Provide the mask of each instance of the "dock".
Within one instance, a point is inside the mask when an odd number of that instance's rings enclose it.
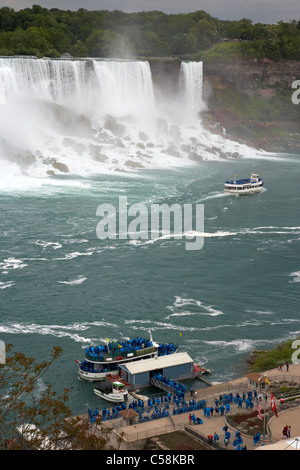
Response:
[[[168,393],[175,394],[176,394],[176,392],[174,388],[167,384],[162,382],[162,381],[156,379],[152,377],[151,379],[150,377],[149,383],[154,386]]]
[[[211,385],[212,387],[212,383],[210,382],[205,378],[201,375],[197,375],[194,377],[201,381],[205,383],[206,385],[210,387]]]
[[[194,372],[194,377],[203,382],[207,385],[209,386],[213,386],[212,385],[203,375],[205,374],[209,374],[210,372],[210,371],[206,369],[201,367],[202,366],[196,365],[194,364],[193,370]]]

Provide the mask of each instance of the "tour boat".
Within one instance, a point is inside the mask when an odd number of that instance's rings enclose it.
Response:
[[[108,381],[102,383],[94,389],[94,394],[102,398],[109,402],[116,403],[122,403],[128,401],[128,390],[126,389],[124,384],[118,381],[112,382]]]
[[[239,180],[236,179],[236,175],[234,176],[234,180],[225,182],[224,190],[226,193],[240,195],[244,195],[256,193],[261,192],[263,189],[264,183],[261,179],[258,174],[252,173],[251,177],[247,179],[243,179]]]
[[[177,351],[178,345],[171,343],[157,343],[153,341],[150,331],[150,338],[138,337],[121,341],[113,341],[106,338],[106,343],[98,346],[90,346],[85,349],[85,359],[81,362],[76,359],[74,360],[78,365],[78,372],[79,378],[88,381],[105,381],[107,374],[117,374],[119,364],[166,355],[172,354]]]

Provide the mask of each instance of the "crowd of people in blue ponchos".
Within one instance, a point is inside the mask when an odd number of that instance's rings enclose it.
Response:
[[[79,366],[82,371],[94,373],[101,372],[106,372],[113,371],[113,369],[117,371],[118,370],[117,366],[111,366],[110,364],[110,369],[109,369],[107,364],[105,365],[106,364],[101,365],[97,364],[95,368],[95,364],[93,362],[85,361],[85,360],[81,362]]]
[[[104,361],[104,355],[109,354],[113,356],[123,356],[140,349],[148,348],[153,346],[153,342],[146,338],[140,337],[134,338],[122,341],[108,341],[106,345],[90,346],[85,348],[85,354],[87,358],[93,360]]]
[[[127,409],[127,405],[125,403],[121,403],[110,409],[103,408],[101,411],[97,408],[94,411],[90,409],[88,409],[88,413],[90,421],[93,426],[94,423],[98,424],[103,421],[108,421],[119,418],[119,411],[126,409]]]
[[[178,344],[168,343],[160,343],[158,349],[158,356],[162,356],[172,354],[177,350],[178,346]]]
[[[186,392],[186,386],[183,384],[173,379],[165,377],[161,373],[157,373],[152,376],[153,379],[163,385],[174,394],[179,397],[184,397]]]
[[[85,348],[85,354],[88,359],[103,362],[108,354],[114,357],[120,356],[123,357],[127,356],[128,353],[132,353],[139,350],[148,348],[153,347],[153,343],[150,339],[141,337],[134,338],[122,341],[108,341],[106,345],[90,346]],[[160,343],[157,350],[158,356],[162,356],[172,354],[177,350],[178,346],[177,344],[169,343]]]
[[[102,408],[101,412],[97,409],[93,411],[89,408],[88,413],[90,418],[91,424],[103,421],[111,420],[119,418],[119,410],[132,409],[136,411],[138,415],[138,422],[140,423],[162,418],[168,417],[170,412],[174,416],[183,413],[189,413],[189,424],[195,425],[199,425],[203,424],[203,419],[195,416],[195,411],[199,410],[203,410],[203,418],[209,419],[215,415],[221,416],[231,411],[231,405],[235,404],[240,408],[244,406],[247,409],[252,409],[255,401],[258,397],[256,391],[246,393],[233,395],[232,393],[226,394],[221,394],[215,401],[215,406],[208,406],[205,399],[199,400],[193,399],[187,400],[180,394],[171,394],[169,391],[166,395],[158,397],[150,397],[146,400],[139,399],[135,400],[128,404],[123,403],[115,406],[111,409]],[[233,437],[225,424],[223,428],[224,434],[224,444],[227,448],[231,443],[235,450],[247,450],[243,444],[243,440],[240,432],[238,430]],[[220,437],[216,431],[213,435],[209,435],[208,439],[215,443],[219,443]],[[253,444],[256,445],[261,442],[261,436],[258,432],[253,438]]]

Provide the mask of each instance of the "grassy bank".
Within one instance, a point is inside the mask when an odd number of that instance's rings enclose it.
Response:
[[[300,105],[294,105],[291,99],[293,92],[289,89],[277,87],[271,88],[260,88],[244,90],[240,90],[228,85],[218,88],[214,88],[207,98],[208,109],[203,114],[204,123],[214,132],[225,133],[233,138],[246,143],[251,146],[273,152],[281,152],[300,153]]]
[[[295,353],[296,349],[292,347],[295,340],[288,340],[287,342],[281,343],[277,345],[274,349],[270,350],[257,350],[253,351],[249,358],[249,362],[251,363],[250,370],[252,372],[261,372],[272,369],[278,367],[286,362],[291,363],[292,359],[292,355]]]

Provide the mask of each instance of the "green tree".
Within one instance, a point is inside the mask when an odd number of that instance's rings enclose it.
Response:
[[[87,57],[88,55],[87,49],[85,45],[82,41],[78,40],[70,47],[70,54],[75,57]]]
[[[57,56],[60,54],[54,50],[52,45],[49,39],[49,34],[42,28],[30,27],[25,30],[19,29],[15,30],[11,37],[11,44],[14,50],[16,55],[35,55],[39,57],[46,56]]]
[[[217,36],[217,31],[216,26],[214,23],[210,22],[206,19],[200,19],[196,24],[196,25],[191,28],[191,31],[195,37],[197,41],[197,46],[199,50],[203,50],[211,46]]]
[[[48,42],[51,43],[52,47],[61,53],[69,52],[71,44],[70,39],[68,36],[66,29],[66,25],[56,25],[58,26],[51,27],[47,29],[47,34]]]
[[[252,40],[253,38],[253,29],[252,20],[251,20],[244,18],[238,21],[233,21],[228,23],[228,27],[227,36],[228,38],[246,40]]]
[[[16,15],[13,9],[6,7],[2,7],[4,8],[0,8],[0,32],[7,31],[13,31],[16,27]]]
[[[179,55],[183,55],[192,54],[196,52],[197,50],[197,42],[195,36],[191,33],[187,33],[183,34],[179,34],[175,35],[171,43],[171,50],[172,54]]]
[[[91,33],[86,42],[86,45],[89,57],[108,57],[110,52],[112,48],[117,35],[113,31],[100,30],[96,30]]]
[[[241,43],[248,42],[249,45],[224,48],[224,52],[229,54],[225,60],[234,60],[234,58],[269,58],[276,61],[283,59],[300,60],[300,20],[285,22],[281,21],[276,24],[253,24],[251,20],[244,18],[238,21],[220,20],[211,16],[202,10],[186,14],[167,14],[160,11],[126,13],[118,10],[112,11],[105,10],[91,11],[81,8],[77,11],[63,10],[56,8],[48,9],[35,4],[31,8],[26,8],[17,12],[7,7],[0,8],[0,50],[5,54],[33,54],[41,57],[45,55],[55,57],[64,52],[69,52],[76,56],[108,57],[112,52],[124,57],[130,51],[134,51],[140,56],[164,56],[172,53],[184,57],[195,55],[204,57],[210,48],[223,38],[238,39]],[[213,53],[215,61],[222,51],[219,49]]]
[[[11,345],[7,346],[6,364],[0,366],[0,396],[1,400],[0,417],[0,448],[20,450],[27,448],[47,450],[64,449],[82,450],[97,449],[103,449],[106,443],[106,438],[103,434],[98,437],[91,431],[89,423],[77,418],[72,418],[70,410],[68,406],[70,390],[65,389],[62,395],[58,395],[49,384],[40,397],[36,391],[36,385],[47,372],[53,364],[61,355],[62,351],[61,347],[53,347],[50,359],[37,364],[34,358],[27,357],[22,353],[8,354],[11,350]],[[20,439],[17,437],[16,428],[24,426],[28,431],[27,436]],[[32,431],[28,426],[33,426]]]

